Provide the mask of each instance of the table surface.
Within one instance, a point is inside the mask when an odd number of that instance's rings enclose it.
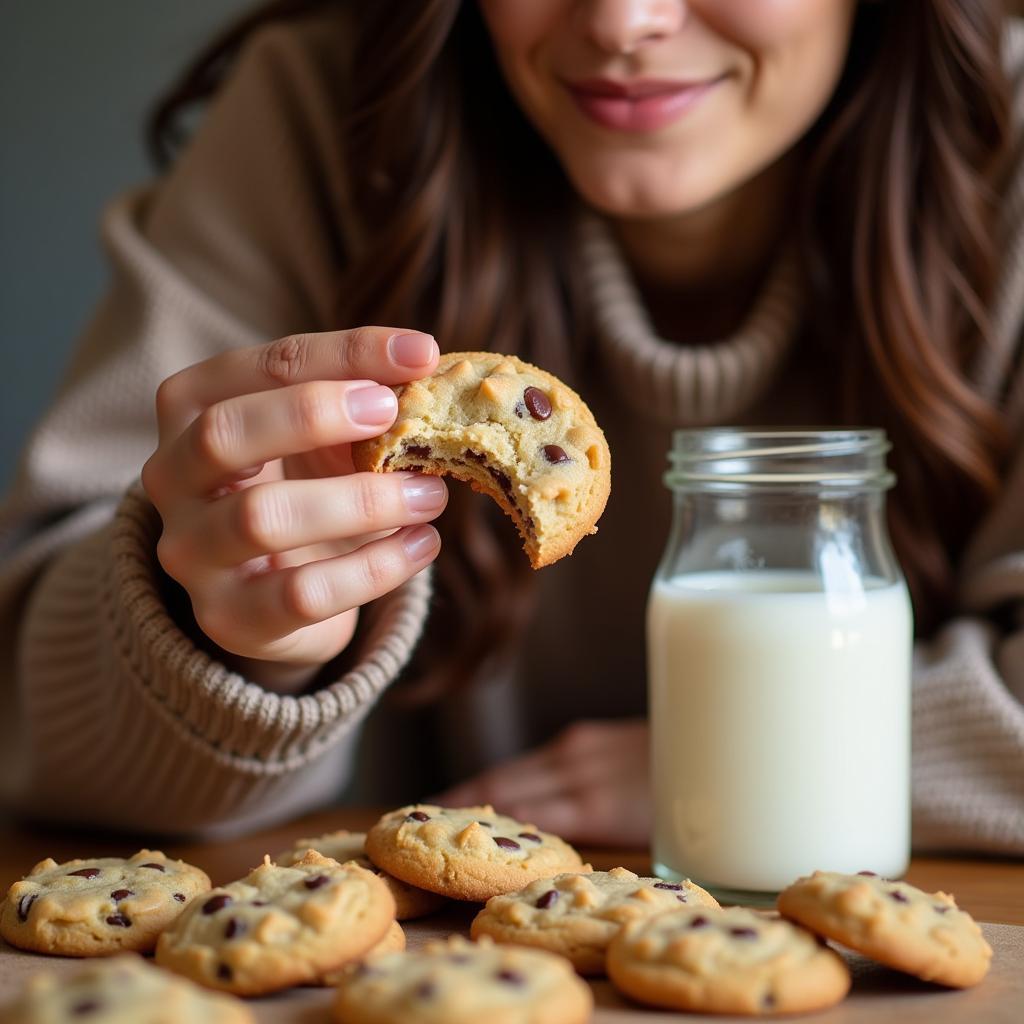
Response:
[[[959,904],[980,921],[994,923],[984,930],[997,953],[992,974],[981,987],[964,993],[948,993],[852,957],[854,992],[841,1006],[809,1019],[841,1022],[887,1019],[895,1012],[907,1020],[934,1022],[962,1019],[965,1012],[974,1019],[1015,1021],[1024,993],[1024,930],[1012,926],[1024,925],[1024,861],[954,857],[915,857],[905,879],[929,892],[940,888],[955,895]],[[0,822],[0,893],[46,856],[61,861],[78,857],[130,855],[143,845],[157,846],[170,856],[181,858],[204,869],[216,886],[243,876],[266,855],[288,848],[294,840],[341,828],[364,830],[378,818],[377,810],[338,809],[316,813],[250,836],[213,843],[182,842],[144,843],[136,837],[85,833]],[[325,1021],[329,994],[323,990],[305,989],[251,1003],[259,1022]],[[0,1006],[12,998],[28,975],[44,967],[73,971],[75,962],[25,954],[0,946]],[[598,1007],[594,1021],[629,1024],[682,1018],[630,1007],[603,981],[593,985]],[[456,905],[440,915],[404,925],[411,949],[428,938],[453,931],[466,932],[475,908]],[[651,874],[648,854],[634,850],[582,849],[597,870],[622,865],[642,874]]]

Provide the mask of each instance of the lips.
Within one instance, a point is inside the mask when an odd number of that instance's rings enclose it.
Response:
[[[592,120],[603,127],[618,131],[637,133],[656,131],[674,122],[694,107],[723,80],[723,76],[691,81],[656,79],[637,79],[626,81],[607,79],[588,79],[565,83],[567,89],[581,111]]]

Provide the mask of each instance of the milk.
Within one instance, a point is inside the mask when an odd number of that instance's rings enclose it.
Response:
[[[840,594],[822,592],[820,580],[811,573],[761,571],[688,574],[654,582],[648,609],[649,688],[655,816],[654,857],[662,873],[687,876],[719,889],[772,893],[815,869],[853,872],[866,869],[891,878],[903,874],[909,858],[910,702],[911,612],[904,584],[857,585]]]

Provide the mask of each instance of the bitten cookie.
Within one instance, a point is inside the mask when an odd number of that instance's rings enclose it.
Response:
[[[190,982],[152,966],[137,956],[126,954],[94,963],[72,976],[43,972],[30,978],[21,997],[0,1014],[0,1024],[54,1024],[58,1022],[83,1020],[100,1024],[254,1024],[254,1018],[244,1003],[230,996],[207,992]]]
[[[419,803],[385,814],[367,835],[366,852],[375,864],[406,882],[455,899],[483,901],[501,893],[514,892],[538,878],[546,878],[562,872],[586,870],[578,853],[561,839],[496,813],[490,805],[457,809]]]
[[[342,864],[311,851],[289,868],[273,864],[268,858],[244,879],[219,888],[191,905],[172,928],[161,935],[156,952],[157,963],[204,985],[242,995],[260,995],[303,983],[312,983],[351,960],[359,958],[384,938],[394,918],[394,901],[380,878],[355,864]]]
[[[639,876],[621,866],[607,872],[597,871],[587,874],[562,874],[552,878],[537,880],[518,892],[493,897],[472,922],[471,937],[488,936],[498,942],[539,947],[564,956],[571,961],[579,973],[590,976],[604,974],[607,946],[623,924],[686,905],[718,907],[717,901],[702,888],[689,881],[674,883]]]
[[[155,946],[158,935],[180,915],[191,898],[210,889],[210,880],[203,871],[182,861],[168,859],[162,852],[143,849],[130,858],[94,858],[58,863],[49,858],[38,863],[25,878],[11,885],[0,909],[0,935],[14,946],[36,952],[69,956],[94,956],[126,951],[150,952]]]
[[[300,859],[310,848],[339,862],[354,861],[361,866],[378,874],[389,889],[395,901],[397,920],[408,920],[431,914],[445,904],[446,900],[437,894],[410,885],[380,870],[364,853],[366,833],[340,830],[317,837],[297,840],[292,849],[279,854],[272,859],[280,865],[287,866]]]
[[[823,1009],[841,1000],[850,988],[850,974],[840,957],[807,931],[781,919],[767,917],[742,908],[717,909],[696,907],[680,909],[626,924],[608,946],[607,973],[618,990],[641,1002],[655,1006],[696,1012],[765,1015],[793,1013]]]
[[[455,935],[446,942],[431,943],[420,952],[388,955],[350,972],[340,983],[334,1010],[338,1024],[479,1024],[482,1020],[519,1024],[582,1024],[589,1019],[594,1001],[590,991],[565,960],[544,951],[469,942]]]
[[[928,894],[906,883],[891,881],[867,872],[855,875],[819,871],[790,885],[778,897],[778,910],[786,917],[882,963],[926,980],[953,987],[969,987],[980,982],[988,971],[993,953],[974,920],[957,906],[952,896],[942,892]]]
[[[486,352],[463,352],[443,355],[434,376],[394,388],[398,397],[398,417],[393,427],[382,436],[352,445],[356,469],[378,471],[415,470],[434,475],[448,474],[491,496],[516,524],[533,568],[543,567],[571,553],[581,538],[594,532],[610,493],[610,452],[603,434],[581,398],[552,375],[512,356]]]

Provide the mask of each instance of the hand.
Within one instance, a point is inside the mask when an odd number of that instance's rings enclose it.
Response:
[[[437,367],[438,348],[431,336],[376,327],[287,337],[266,345],[226,352],[174,374],[162,382],[155,397],[160,443],[142,470],[142,484],[164,521],[157,552],[161,566],[189,592],[197,625],[251,679],[278,688],[295,689],[347,646],[354,632],[360,606],[391,591],[428,565],[439,552],[440,537],[428,523],[444,509],[448,493],[442,480],[414,473],[354,473],[350,444],[386,432],[397,416],[397,399],[388,386],[427,376]]]
[[[498,811],[558,835],[571,842],[591,845],[642,848],[649,846],[652,818],[648,757],[648,726],[646,720],[633,719],[617,721],[578,721],[550,742],[524,755],[506,761],[437,797],[435,802],[449,806],[468,806],[491,803]]]

